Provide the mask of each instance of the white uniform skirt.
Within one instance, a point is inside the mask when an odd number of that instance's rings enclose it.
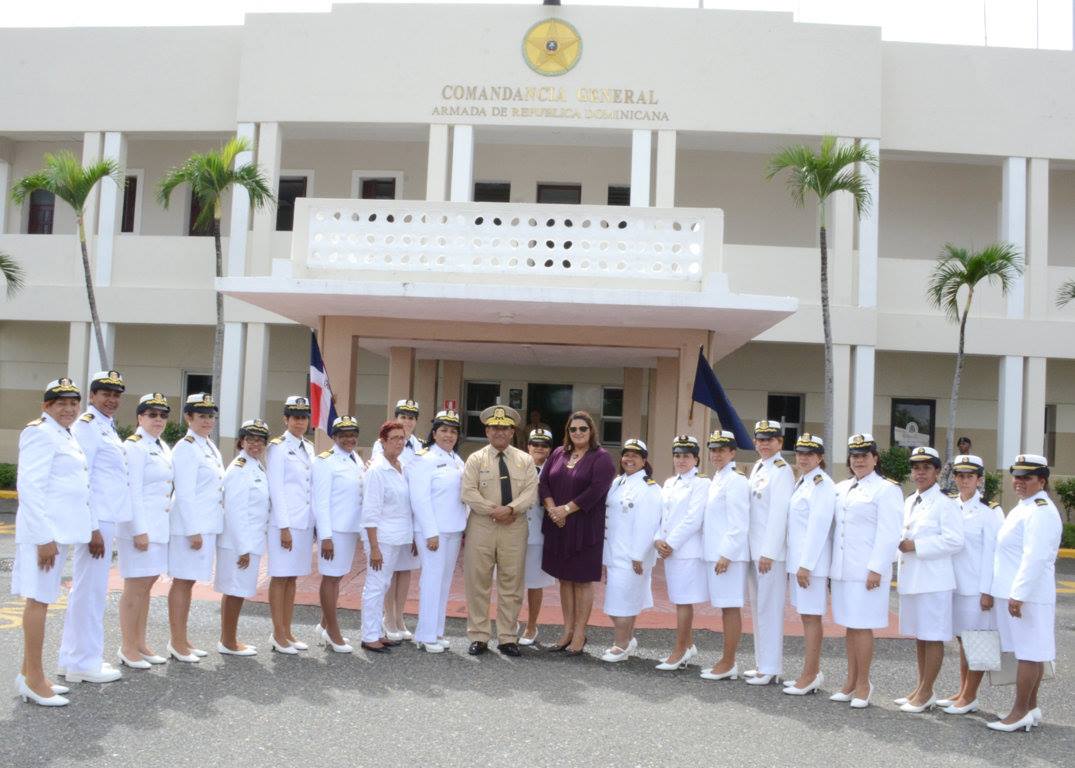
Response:
[[[652,579],[652,567],[643,566],[643,575],[636,574],[633,569],[607,565],[605,597],[603,609],[606,615],[617,617],[635,617],[644,610],[653,607],[651,583]]]
[[[140,551],[135,547],[132,539],[118,538],[116,544],[119,557],[119,567],[121,576],[125,579],[159,576],[167,572],[168,558],[168,544],[150,542],[147,551]]]
[[[195,550],[190,547],[189,537],[182,535],[172,535],[169,540],[167,557],[168,561],[168,575],[174,579],[208,582],[212,579],[213,567],[216,545],[217,534],[201,534],[202,544],[201,549]]]
[[[292,549],[286,550],[280,544],[280,529],[270,525],[268,529],[268,573],[270,577],[293,577],[310,575],[312,568],[312,552],[314,531],[313,527],[304,529],[289,528],[292,538]]]
[[[914,594],[900,594],[899,599],[899,626],[901,634],[914,637],[918,640],[947,642],[953,638],[952,606],[952,590]]]
[[[525,589],[542,589],[556,584],[556,579],[541,569],[543,545],[539,544],[527,546],[525,566]]]
[[[835,623],[850,629],[886,629],[889,623],[889,605],[890,585],[883,582],[877,589],[867,590],[865,581],[849,581],[832,579],[831,587],[833,619]]]
[[[16,546],[16,554],[12,571],[11,594],[46,604],[53,604],[59,598],[61,581],[68,555],[71,550],[71,545],[58,545],[58,552],[53,567],[46,571],[38,567],[37,552],[37,544],[22,543]]]
[[[790,603],[800,615],[822,616],[825,614],[828,577],[821,577],[811,576],[809,588],[803,589],[799,584],[795,574],[789,574]]]
[[[705,561],[710,605],[714,607],[721,608],[740,608],[744,607],[749,561],[734,561],[730,563],[727,570],[722,574],[718,575],[715,571],[716,562]]]
[[[217,552],[217,561],[213,585],[214,589],[220,594],[237,597],[250,598],[254,596],[257,590],[261,554],[249,554],[249,564],[244,570],[238,567],[237,562],[240,554],[230,549],[219,548]]]
[[[321,549],[318,545],[318,571],[322,576],[339,577],[348,575],[351,571],[359,537],[359,532],[347,532],[335,531],[332,536],[333,548],[333,560],[326,560],[321,554]]]
[[[1055,605],[1038,603],[1024,602],[1021,607],[1022,618],[1014,618],[1008,613],[1008,600],[997,600],[995,605],[996,623],[1000,634],[1002,651],[1012,652],[1017,660],[1032,662],[1047,662],[1055,660]]]
[[[420,569],[421,565],[420,557],[416,554],[412,554],[411,546],[407,546],[399,552],[395,571],[410,571]]]
[[[709,598],[705,561],[700,558],[664,559],[664,565],[669,601],[677,605],[684,605],[706,602]]]
[[[961,595],[953,592],[953,631],[956,636],[967,630],[997,630],[997,624],[995,616],[995,608],[984,612],[980,606],[980,595]]]

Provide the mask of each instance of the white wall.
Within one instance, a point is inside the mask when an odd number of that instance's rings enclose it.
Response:
[[[1050,173],[1049,204],[1049,265],[1075,267],[1075,170],[1055,170]]]

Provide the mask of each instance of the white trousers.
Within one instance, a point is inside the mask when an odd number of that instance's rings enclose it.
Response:
[[[768,574],[759,574],[757,561],[753,561],[749,569],[748,586],[752,614],[755,651],[755,669],[762,675],[782,675],[785,606],[787,577],[784,561],[774,561]]]
[[[425,643],[435,643],[439,638],[444,636],[446,611],[453,577],[462,541],[462,532],[439,534],[439,545],[437,551],[431,551],[426,547],[424,538],[418,537],[418,547],[421,566],[419,586],[420,590],[418,620],[415,632],[415,641]]]
[[[99,529],[104,540],[104,557],[94,559],[90,554],[88,544],[73,544],[72,584],[68,597],[58,661],[60,667],[70,671],[89,672],[99,672],[103,662],[104,629],[103,625],[115,529],[115,523],[100,520]]]
[[[379,545],[383,560],[381,570],[374,570],[369,563],[369,548],[366,549],[367,566],[362,596],[362,641],[368,643],[377,642],[383,635],[382,628],[385,596],[393,575],[405,552],[409,557],[411,543],[398,545],[384,544]]]

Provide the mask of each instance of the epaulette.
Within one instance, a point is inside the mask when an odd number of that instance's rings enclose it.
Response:
[[[235,466],[242,467],[247,463],[247,459],[245,457],[239,456],[234,461]]]
[[[94,421],[95,415],[90,412],[86,412],[79,417],[79,420],[88,423]]]
[[[40,418],[35,419],[31,421],[26,424],[27,427],[38,426],[44,423],[44,419],[39,417]]]
[[[946,495],[950,498],[954,499],[958,499],[960,495],[958,490],[954,490],[953,491],[949,491]]]
[[[1042,498],[1037,498],[1034,503],[1038,506],[1049,506],[1049,500]]]
[[[130,442],[135,443],[142,440],[142,435],[136,434],[132,434],[126,438],[126,442]]]
[[[698,478],[705,479],[709,479],[708,475],[704,473],[697,473],[696,476]]]
[[[186,442],[190,443],[194,443],[195,442],[195,438],[191,435],[187,435],[182,439]]]
[[[319,458],[326,459],[330,457],[332,455],[333,451],[331,450],[327,450],[322,452],[318,455]]]
[[[881,478],[891,484],[897,486],[901,484],[896,481],[886,477]]]
[[[989,500],[991,501],[987,502],[987,506],[992,509],[996,509],[1000,508],[1000,504],[994,500]]]
[[[279,436],[270,440],[269,443],[273,445],[278,445],[282,443],[283,441],[283,436]]]
[[[824,479],[822,475],[818,474],[814,476],[814,480],[813,481],[815,485],[819,485],[823,483]]]
[[[787,467],[787,463],[783,459],[779,458],[774,461],[774,466],[780,468]]]
[[[645,479],[645,483],[648,485],[658,485],[657,481],[653,479],[653,477],[648,475]]]
[[[421,456],[427,454],[429,451],[429,449],[424,447],[415,452],[417,456]]]
[[[741,470],[742,469],[736,468],[734,472],[744,477],[747,477],[746,473]]]

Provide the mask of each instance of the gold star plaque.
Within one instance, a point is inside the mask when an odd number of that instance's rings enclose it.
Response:
[[[535,23],[525,34],[523,42],[523,55],[530,68],[539,74],[546,76],[557,76],[565,74],[575,66],[581,56],[582,44],[580,35],[569,22],[553,18]]]

